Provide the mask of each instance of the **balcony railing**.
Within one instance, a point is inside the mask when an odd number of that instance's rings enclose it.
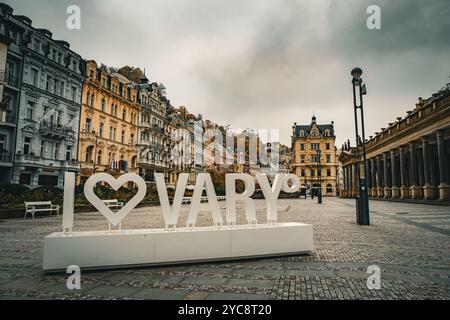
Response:
[[[78,161],[68,160],[70,161],[66,160],[62,160],[64,161],[61,161],[61,167],[68,168],[79,168],[80,166],[80,165]]]
[[[20,163],[21,161],[26,162],[32,162],[34,163],[39,161],[40,159],[40,157],[33,154],[26,154],[18,153],[17,155],[17,159]]]
[[[70,129],[57,124],[45,121],[44,121],[40,124],[40,128],[39,130],[41,134],[48,135],[63,137],[70,135],[74,132]]]

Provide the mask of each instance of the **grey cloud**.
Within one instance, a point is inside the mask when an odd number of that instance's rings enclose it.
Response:
[[[362,67],[369,91],[366,98],[367,130],[369,135],[413,106],[418,96],[428,96],[447,81],[450,70],[449,50],[450,42],[450,6],[447,0],[422,1],[418,0],[342,0],[218,1],[205,0],[173,1],[134,1],[104,0],[90,1],[12,0],[7,2],[22,14],[30,16],[38,25],[53,30],[56,37],[65,39],[86,58],[94,58],[107,64],[119,66],[125,64],[146,67],[152,80],[164,82],[173,104],[187,106],[191,110],[219,123],[230,124],[234,127],[280,128],[282,142],[289,144],[292,123],[309,123],[313,111],[320,122],[335,121],[339,144],[353,135],[350,69],[357,65]],[[82,7],[83,29],[79,32],[71,32],[64,28],[65,8],[70,4],[78,4]],[[382,12],[382,29],[374,31],[366,29],[366,8],[374,3],[380,5]]]

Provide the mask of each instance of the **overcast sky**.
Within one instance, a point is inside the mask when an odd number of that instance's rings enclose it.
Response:
[[[279,128],[282,142],[290,145],[292,123],[309,124],[314,112],[320,124],[335,121],[338,148],[348,138],[354,140],[354,129],[350,70],[355,66],[362,67],[369,94],[365,97],[367,136],[371,135],[414,107],[418,97],[428,97],[449,81],[450,67],[450,5],[448,0],[398,0],[394,1],[358,0],[266,0],[82,0],[6,0],[14,9],[14,13],[31,17],[34,27],[51,29],[55,38],[67,40],[73,49],[85,58],[116,67],[128,65],[146,68],[149,79],[166,84],[168,96],[174,106],[185,105],[195,114],[201,113],[208,119],[237,128]],[[66,8],[72,4],[79,5],[82,13],[81,30],[66,29]],[[374,4],[381,7],[381,30],[368,30],[366,26],[367,7]]]

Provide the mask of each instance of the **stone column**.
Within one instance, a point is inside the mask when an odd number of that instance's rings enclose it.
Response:
[[[442,201],[446,200],[450,200],[450,186],[448,183],[447,157],[445,145],[443,137],[444,130],[439,130],[436,135],[437,141],[438,156],[439,166],[439,170],[440,184],[438,188],[439,190],[439,199]]]
[[[384,195],[384,187],[382,179],[382,168],[380,156],[377,156],[376,160],[377,164],[377,196],[379,197],[383,197]]]
[[[420,195],[421,200],[424,196],[423,192],[424,180],[424,176],[423,167],[424,169],[423,162],[423,152],[417,150],[417,155],[416,155],[418,162],[417,160],[418,166],[418,182],[420,194]]]
[[[347,187],[347,177],[346,166],[343,166],[343,180],[344,184],[342,192],[341,197],[345,198],[346,197]]]
[[[346,176],[345,171],[345,166],[342,166],[342,173],[343,185],[343,189],[341,191],[341,197],[345,197],[345,180]]]
[[[366,176],[367,185],[366,185],[368,196],[371,196],[372,181],[371,170],[371,165],[370,160],[367,160],[366,162],[366,166],[367,178]]]
[[[411,192],[411,198],[414,199],[420,199],[420,189],[418,185],[418,176],[417,167],[418,169],[416,150],[415,146],[415,142],[410,142],[409,144],[410,156],[411,184],[410,190]]]
[[[352,170],[352,177],[351,181],[352,185],[351,193],[352,197],[355,197],[357,195],[356,182],[356,164],[352,164],[351,166]]]
[[[347,190],[346,195],[347,193],[347,198],[350,198],[351,196],[351,166],[349,165],[346,166],[347,174]]]
[[[376,175],[375,158],[371,158],[370,161],[371,165],[371,169],[370,173],[371,175],[371,179],[372,183],[370,196],[375,197],[377,196],[377,191],[376,187],[377,187]]]
[[[423,166],[424,180],[424,184],[423,189],[424,199],[429,200],[433,199],[434,197],[434,189],[431,183],[431,170],[430,165],[429,146],[428,139],[425,137],[421,140],[422,144],[422,148]]]
[[[383,155],[383,171],[384,177],[383,175],[384,185],[384,198],[391,198],[392,196],[391,187],[389,182],[390,174],[389,176],[388,157],[388,152],[384,152]]]
[[[405,152],[404,147],[400,147],[399,149],[400,167],[401,181],[400,194],[402,199],[410,198],[409,197],[409,190],[406,184],[406,176],[407,174],[406,169],[406,165]]]
[[[395,156],[395,150],[391,150],[390,152],[391,156],[391,168],[392,194],[392,198],[399,198],[400,196],[400,192],[398,180],[397,175],[397,164]]]

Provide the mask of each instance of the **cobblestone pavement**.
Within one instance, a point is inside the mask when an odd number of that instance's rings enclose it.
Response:
[[[210,299],[450,299],[450,207],[377,201],[371,201],[371,226],[363,227],[355,225],[355,209],[353,200],[325,198],[323,205],[318,205],[315,200],[298,200],[288,199],[279,201],[279,222],[295,221],[314,224],[315,249],[312,255],[206,264],[158,267],[98,272],[82,272],[81,282],[82,290],[69,291],[66,287],[66,274],[44,274],[41,269],[42,262],[43,240],[46,235],[61,229],[62,216],[30,220],[14,220],[0,221],[0,299]],[[138,208],[124,220],[122,228],[162,227],[163,221],[159,208]],[[75,216],[75,230],[103,230],[107,228],[106,220],[99,213],[83,213]],[[367,289],[367,266],[376,264],[381,268],[381,290],[371,290]],[[265,221],[265,200],[257,200],[257,213],[260,221]],[[208,214],[199,214],[199,225],[211,225],[212,221]],[[188,207],[183,207],[180,225],[185,224]],[[239,217],[243,220],[243,210],[239,207]]]

